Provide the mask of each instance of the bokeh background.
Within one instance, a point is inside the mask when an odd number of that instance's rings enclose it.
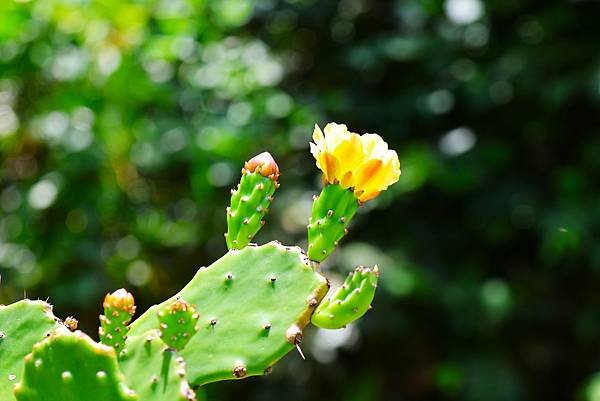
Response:
[[[292,352],[266,377],[210,385],[201,390],[201,400],[511,400],[600,400],[600,381],[593,376],[600,368],[600,135],[600,46],[599,3],[594,1],[370,0],[317,1],[313,0],[38,0],[19,2],[3,0],[0,7],[0,303],[10,303],[26,296],[51,300],[59,317],[75,315],[83,329],[95,336],[102,295],[124,285],[135,294],[140,310],[169,296],[190,279],[198,266],[209,264],[224,253],[225,207],[244,160],[267,149],[276,157],[282,170],[281,187],[258,243],[274,239],[305,246],[305,223],[321,181],[307,148],[314,123],[345,122],[354,132],[378,132],[399,152],[403,174],[397,185],[363,208],[345,242],[324,268],[332,279],[341,278],[358,263],[379,264],[383,275],[373,310],[356,325],[338,332],[311,330],[304,344],[307,362]]]

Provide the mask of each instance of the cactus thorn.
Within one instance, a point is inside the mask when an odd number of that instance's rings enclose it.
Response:
[[[230,272],[228,272],[226,276],[227,280],[232,280],[233,278],[233,274]]]
[[[215,326],[217,323],[217,319],[214,319],[214,318],[210,320],[210,324],[211,326]]]
[[[265,188],[264,187],[263,183],[258,183],[256,186],[256,188],[260,191],[261,191]]]
[[[266,368],[263,372],[264,375],[268,375],[272,373],[272,367],[270,366]]]
[[[245,365],[240,362],[237,362],[233,370],[233,375],[237,378],[241,378],[245,377],[247,373],[247,369]]]
[[[249,223],[249,219],[248,218],[244,218],[243,220],[243,224],[246,225],[250,224]]]
[[[271,283],[275,283],[277,279],[277,276],[275,275],[271,275],[269,278],[269,279]]]
[[[295,345],[301,343],[303,338],[303,333],[299,326],[295,324],[291,326],[286,330],[286,338],[288,342]]]
[[[78,320],[71,316],[70,316],[65,319],[64,323],[71,331],[75,331],[77,329],[78,325]]]
[[[329,209],[327,213],[328,218],[329,217],[332,217],[334,213],[334,211],[330,209]]]
[[[267,324],[263,324],[265,325],[263,326],[265,330],[270,330],[272,326],[271,323],[265,323]]]
[[[61,373],[61,378],[64,383],[68,383],[72,381],[73,380],[73,376],[71,372],[69,371],[65,371]]]

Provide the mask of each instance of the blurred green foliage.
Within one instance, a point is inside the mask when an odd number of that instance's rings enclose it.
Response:
[[[403,174],[398,185],[364,207],[348,238],[326,267],[330,276],[341,278],[358,263],[379,263],[383,280],[372,310],[358,326],[335,332],[313,330],[305,344],[309,362],[290,354],[269,377],[212,385],[201,392],[205,399],[292,400],[322,399],[365,400],[598,400],[597,380],[588,381],[600,367],[600,244],[600,205],[596,184],[600,178],[598,2],[588,1],[561,2],[454,0],[437,1],[311,0],[141,0],[133,2],[109,0],[0,1],[0,302],[13,302],[24,295],[50,299],[60,316],[75,315],[89,334],[95,331],[103,294],[123,285],[133,289],[141,309],[168,296],[188,281],[198,266],[209,264],[224,253],[225,206],[244,160],[266,149],[276,156],[282,171],[281,185],[260,242],[275,238],[285,243],[305,245],[305,224],[320,181],[307,147],[313,123],[344,122],[355,132],[379,132],[400,155]]]

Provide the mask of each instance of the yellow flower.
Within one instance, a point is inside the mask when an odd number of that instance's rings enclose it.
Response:
[[[375,197],[389,186],[398,181],[400,174],[400,163],[396,152],[388,148],[387,144],[378,134],[368,134],[360,135],[348,131],[346,125],[333,123],[325,125],[324,134],[316,124],[313,135],[314,143],[310,143],[311,152],[315,158],[317,167],[323,171],[324,180],[329,183],[336,183],[345,188],[351,188],[360,202],[365,202]]]

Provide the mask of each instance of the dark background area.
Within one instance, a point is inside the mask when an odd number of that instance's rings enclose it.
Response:
[[[76,315],[82,328],[95,337],[103,294],[123,286],[134,292],[140,311],[174,293],[192,277],[197,267],[211,263],[224,253],[225,207],[244,160],[267,149],[274,155],[282,171],[281,187],[257,243],[273,239],[304,246],[312,195],[319,191],[320,179],[308,146],[314,123],[345,122],[354,133],[378,132],[399,154],[402,171],[400,182],[362,208],[341,248],[325,264],[327,276],[340,280],[356,263],[379,264],[382,274],[373,309],[359,323],[339,332],[311,329],[303,346],[307,361],[292,353],[276,366],[271,376],[210,385],[201,390],[201,399],[292,400],[600,400],[600,380],[592,379],[600,367],[600,201],[600,141],[598,120],[600,101],[600,8],[596,1],[358,0],[90,1],[38,0],[0,3],[0,300],[8,304],[24,296],[51,300],[58,316]]]

